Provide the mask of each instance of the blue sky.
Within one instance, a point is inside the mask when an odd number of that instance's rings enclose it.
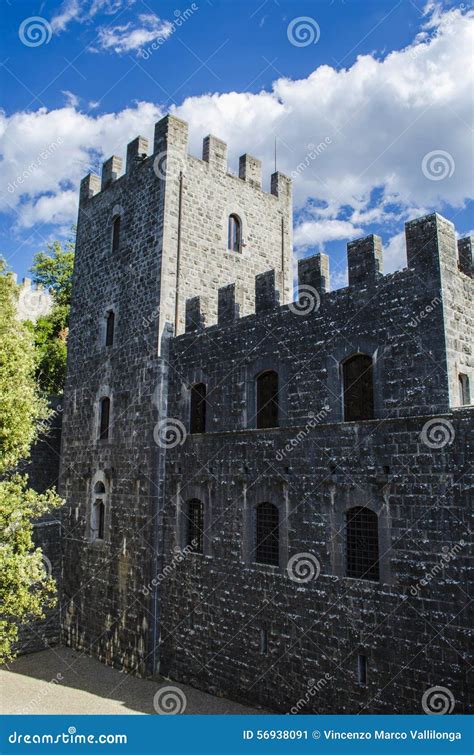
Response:
[[[344,285],[346,240],[374,232],[383,236],[388,270],[403,266],[403,221],[435,209],[454,221],[461,237],[474,229],[472,214],[472,59],[473,13],[469,3],[423,3],[418,0],[206,0],[175,2],[146,0],[73,0],[40,2],[1,0],[3,46],[0,69],[3,112],[0,121],[0,151],[2,162],[0,249],[19,276],[27,274],[33,254],[54,238],[65,238],[76,213],[76,193],[80,177],[113,153],[123,154],[127,141],[141,132],[150,136],[154,121],[170,109],[190,122],[190,149],[199,155],[201,139],[211,131],[229,143],[230,167],[236,169],[238,155],[247,151],[262,159],[267,183],[272,169],[273,145],[277,138],[279,168],[295,178],[295,244],[298,257],[321,249],[330,254],[334,287]]]

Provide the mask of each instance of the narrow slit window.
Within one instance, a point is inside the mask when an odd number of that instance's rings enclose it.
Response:
[[[119,248],[120,242],[120,238],[121,218],[119,214],[112,220],[112,250],[116,252]]]
[[[113,345],[114,340],[115,318],[115,313],[111,310],[107,312],[106,319],[106,346],[108,347]]]
[[[91,540],[105,540],[105,535],[106,491],[104,483],[98,481],[94,488],[91,517]]]
[[[260,654],[265,655],[268,653],[268,631],[266,628],[262,627],[259,632],[260,648]]]
[[[279,513],[278,509],[274,504],[268,503],[261,503],[256,507],[255,526],[255,561],[258,563],[279,566]]]
[[[344,421],[356,421],[369,420],[374,418],[373,376],[373,364],[370,356],[362,354],[357,354],[347,360],[343,364],[344,417]]]
[[[469,379],[468,375],[460,373],[458,377],[459,383],[459,398],[461,406],[470,405],[471,400],[470,397],[470,388]]]
[[[200,383],[191,387],[190,428],[190,433],[204,433],[206,430],[206,384]]]
[[[186,510],[186,530],[187,534],[186,541],[186,545],[192,547],[195,553],[203,553],[204,539],[204,514],[203,505],[201,501],[197,499],[193,499],[187,503]]]
[[[234,214],[230,214],[228,222],[228,250],[240,253],[242,246],[241,221],[239,217]]]
[[[107,397],[103,397],[100,402],[100,415],[99,434],[99,438],[102,440],[109,439],[110,408],[110,399]]]
[[[256,382],[256,396],[257,400],[256,415],[256,426],[261,429],[275,427],[279,425],[279,408],[278,393],[279,389],[278,382],[278,373],[272,370],[267,370],[258,376]]]
[[[357,675],[359,683],[365,685],[367,682],[367,659],[366,655],[362,654],[358,654],[357,659]]]

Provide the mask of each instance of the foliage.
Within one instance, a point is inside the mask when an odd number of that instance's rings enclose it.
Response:
[[[55,582],[50,573],[50,565],[40,548],[34,548],[32,521],[61,504],[61,500],[52,490],[40,495],[27,487],[27,476],[14,475],[0,482],[0,603],[1,607],[0,622],[0,663],[11,660],[15,653],[14,646],[18,639],[19,626],[32,620],[44,618],[44,609],[55,604]]]
[[[34,377],[36,361],[34,345],[27,327],[22,326],[16,319],[16,301],[17,287],[12,277],[5,273],[5,267],[3,262],[0,271],[0,475],[14,467],[20,459],[27,456],[31,445],[37,436],[37,423],[47,418],[48,412],[46,402],[38,396]]]
[[[28,457],[31,446],[49,415],[46,402],[39,396],[35,379],[35,349],[30,327],[21,324],[16,317],[17,287],[12,277],[5,272],[5,264],[0,258],[0,530],[0,662],[5,662],[14,657],[19,628],[22,623],[43,617],[45,608],[54,602],[55,581],[44,570],[45,560],[40,549],[33,546],[33,520],[62,503],[53,490],[41,495],[28,488],[28,477],[13,473],[19,462]]]
[[[31,269],[33,276],[33,280],[36,285],[42,285],[49,290],[53,297],[55,304],[61,306],[69,306],[71,295],[73,266],[74,262],[74,248],[75,244],[73,240],[69,240],[65,244],[64,250],[60,241],[56,241],[47,245],[48,252],[39,251],[34,258],[34,263]]]
[[[48,245],[48,252],[38,252],[35,256],[32,268],[33,278],[36,285],[41,284],[49,290],[53,297],[53,310],[47,315],[39,317],[34,327],[34,333],[37,352],[37,377],[41,391],[48,395],[62,393],[66,374],[67,340],[73,266],[74,262],[74,240],[66,242],[64,250],[59,240]]]

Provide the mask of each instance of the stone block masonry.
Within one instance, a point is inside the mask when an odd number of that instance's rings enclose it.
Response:
[[[459,387],[473,382],[472,282],[468,239],[456,245],[453,224],[436,214],[406,224],[408,269],[384,277],[382,242],[374,235],[348,245],[349,287],[330,292],[329,259],[323,254],[299,262],[299,300],[292,303],[292,228],[291,181],[279,172],[270,178],[270,193],[262,190],[261,162],[247,153],[240,158],[238,177],[227,172],[227,144],[213,135],[204,138],[202,158],[187,154],[188,124],[169,115],[156,125],[151,155],[146,140],[138,136],[127,148],[125,174],[119,156],[105,161],[102,177],[88,175],[81,185],[64,410],[60,489],[67,501],[64,511],[63,642],[134,674],[147,675],[160,672],[207,690],[277,709],[322,712],[420,712],[423,691],[436,684],[447,686],[458,711],[467,709],[465,578],[466,509],[472,496],[472,409]],[[348,576],[348,510],[377,523],[370,537],[355,534],[355,552],[377,548],[377,580]],[[294,579],[293,564],[302,554],[313,568],[312,580]],[[276,521],[261,549],[267,562],[256,556],[256,531]]]

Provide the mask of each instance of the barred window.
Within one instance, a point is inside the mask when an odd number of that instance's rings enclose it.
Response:
[[[105,397],[100,400],[100,416],[99,433],[99,437],[101,440],[108,439],[109,435],[110,409],[110,399],[107,397]]]
[[[272,370],[266,370],[259,375],[256,380],[256,396],[257,400],[256,427],[262,429],[266,428],[277,427],[279,422],[278,382],[278,373]]]
[[[197,499],[191,499],[186,506],[186,518],[187,522],[186,531],[186,545],[192,547],[195,553],[203,553],[204,539],[204,511],[202,502]]]
[[[348,577],[372,580],[379,580],[379,574],[378,515],[367,507],[353,507],[346,512],[346,573]]]
[[[256,506],[255,527],[255,561],[262,564],[279,565],[279,512],[277,507],[270,503],[262,503]]]
[[[373,364],[370,356],[362,354],[357,354],[347,359],[343,364],[344,415],[344,421],[360,421],[374,418],[373,383]]]
[[[119,249],[120,241],[120,234],[121,218],[119,214],[113,218],[112,223],[112,251],[116,251]]]
[[[228,221],[228,250],[236,252],[241,252],[242,245],[241,222],[240,218],[234,214],[230,214]]]
[[[190,433],[204,433],[206,429],[206,385],[202,383],[192,386],[191,391],[190,426]]]
[[[106,331],[105,346],[112,346],[114,339],[115,315],[113,310],[108,310],[106,317]]]

